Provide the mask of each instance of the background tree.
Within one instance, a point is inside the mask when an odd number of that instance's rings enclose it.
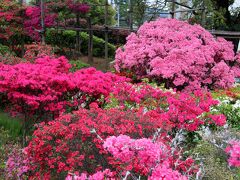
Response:
[[[7,45],[12,49],[10,50],[15,50],[19,49],[18,47],[21,43],[22,35],[24,34],[23,25],[25,7],[24,7],[16,0],[11,1],[9,0],[0,0],[0,43]]]
[[[233,19],[234,19],[233,16],[230,11],[229,8],[234,2],[234,0],[193,0],[193,8],[198,8],[201,10],[199,10],[195,11],[192,15],[191,21],[195,23],[202,23],[202,16],[203,10],[202,10],[199,8],[205,8],[204,10],[206,14],[205,21],[205,25],[204,23],[205,28],[210,29],[211,29],[232,30],[234,24]]]

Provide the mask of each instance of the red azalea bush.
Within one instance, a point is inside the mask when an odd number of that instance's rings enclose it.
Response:
[[[99,105],[104,103],[104,99],[110,92],[115,83],[122,81],[126,79],[110,73],[103,73],[93,68],[91,68],[80,70],[74,73],[70,73],[69,70],[71,66],[66,58],[62,57],[56,58],[46,56],[41,58],[36,59],[34,63],[22,63],[14,65],[10,65],[0,64],[0,93],[1,101],[7,103],[7,107],[11,109],[13,113],[25,115],[29,119],[50,120],[67,110],[66,107],[70,107],[76,110],[80,106],[87,107],[89,103],[98,101]]]
[[[199,126],[205,123],[209,124],[215,124],[221,126],[225,124],[226,120],[225,116],[217,114],[206,114],[203,116],[204,113],[209,113],[211,106],[214,106],[218,104],[218,101],[213,99],[210,93],[200,91],[196,91],[192,94],[180,92],[175,93],[165,92],[159,89],[146,84],[139,84],[133,85],[129,83],[121,83],[116,87],[114,87],[110,97],[108,98],[108,102],[112,106],[120,106],[124,108],[133,108],[144,107],[144,111],[155,110],[158,114],[162,114],[158,117],[164,121],[167,124],[173,128],[181,129],[185,129],[189,131],[194,131],[198,130]],[[208,120],[206,123],[206,118]]]
[[[191,25],[186,22],[180,21],[173,19],[161,19],[146,23],[140,27],[138,31],[128,36],[126,45],[122,48],[117,49],[115,67],[118,72],[125,71],[131,71],[135,73],[138,78],[148,77],[155,80],[160,83],[164,83],[167,88],[171,87],[180,90],[192,90],[201,88],[201,87],[210,89],[230,87],[234,82],[234,77],[237,76],[236,61],[234,58],[233,46],[234,45],[222,38],[215,38],[207,31],[199,25]]]
[[[202,124],[208,126],[212,124],[221,125],[225,124],[225,117],[221,115],[210,115],[210,107],[217,104],[209,94],[197,92],[193,95],[188,95],[184,93],[171,94],[170,92],[165,93],[158,89],[142,84],[138,86],[129,86],[125,83],[118,83],[115,87],[118,91],[113,89],[114,97],[107,98],[109,103],[112,101],[120,105],[115,108],[103,109],[98,108],[96,104],[92,104],[90,110],[84,109],[80,109],[72,114],[62,115],[57,119],[46,124],[40,124],[26,150],[31,160],[32,177],[39,177],[41,173],[47,179],[59,176],[67,176],[68,171],[75,173],[79,176],[82,173],[92,174],[109,168],[116,175],[122,175],[129,171],[136,175],[147,176],[154,172],[151,177],[159,177],[159,173],[165,169],[167,174],[179,176],[183,173],[187,176],[197,171],[191,159],[184,159],[176,144],[180,132],[185,131],[198,131]],[[103,141],[110,136],[115,136],[124,137],[120,135],[128,135],[122,139],[140,139],[136,140],[124,141],[125,145],[112,139],[111,142],[103,144]],[[156,163],[160,157],[167,161],[164,166]],[[135,147],[129,152],[120,148],[127,146]],[[145,153],[149,154],[145,160],[142,156]],[[156,142],[151,144],[150,140],[141,138],[149,138]],[[157,167],[153,172],[151,166]],[[117,151],[119,147],[122,151]],[[140,151],[142,147],[145,151]],[[141,145],[136,144],[138,141]],[[121,84],[126,88],[122,88]],[[162,149],[156,149],[157,147]]]
[[[7,53],[3,55],[0,55],[0,63],[13,65],[16,64],[23,62],[23,59],[16,56],[10,53]]]
[[[67,0],[66,4],[71,11],[75,13],[84,13],[84,14],[88,12],[89,12],[90,8],[90,6],[88,4],[74,1],[75,0]]]
[[[31,44],[25,45],[25,50],[26,50],[23,58],[26,59],[27,62],[33,62],[36,60],[34,59],[40,58],[46,56],[51,56],[52,58],[55,57],[54,51],[52,46],[48,45],[44,45],[40,43],[35,43]]]
[[[147,151],[141,151],[142,144],[134,144],[136,152],[131,152],[134,157],[121,155],[122,160],[117,157],[110,154],[108,152],[113,153],[108,142],[103,147],[103,140],[110,136],[125,134],[133,138],[147,137],[152,138],[154,133],[159,126],[164,129],[168,127],[160,125],[162,120],[153,112],[149,112],[145,114],[141,111],[124,111],[117,109],[113,109],[105,110],[92,106],[91,110],[81,109],[72,114],[63,115],[55,121],[50,122],[47,124],[41,124],[37,130],[33,133],[33,138],[26,149],[26,151],[31,159],[31,167],[32,178],[42,176],[46,179],[50,179],[58,176],[66,176],[68,171],[75,172],[85,172],[92,174],[98,171],[109,169],[113,172],[118,172],[121,176],[126,170],[145,176],[151,171],[151,166],[155,166],[160,157],[169,162],[169,167],[182,171],[187,170],[192,166],[193,161],[185,160],[179,156],[182,154],[176,148],[172,155],[171,146],[166,142],[171,142],[169,137],[163,133],[156,138],[156,144],[151,144],[159,153],[156,155],[154,149],[149,147]],[[137,145],[140,149],[138,151],[140,157],[144,154],[148,154],[149,158],[142,159],[135,156],[137,152]],[[146,140],[143,150],[149,146],[150,141]],[[145,166],[139,161],[145,161],[149,166]],[[144,143],[144,139],[135,142]],[[193,170],[185,173],[193,173]],[[129,162],[125,161],[128,157]],[[161,143],[162,146],[158,147]],[[122,147],[119,142],[118,144]]]

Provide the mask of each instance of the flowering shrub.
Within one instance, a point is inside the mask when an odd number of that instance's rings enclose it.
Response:
[[[40,58],[45,56],[49,56],[53,57],[55,56],[53,51],[53,47],[52,47],[49,45],[43,45],[40,43],[35,43],[33,44],[25,45],[25,48],[26,50],[23,58],[27,60],[27,62],[34,62],[35,59]]]
[[[27,6],[26,8],[25,15],[26,13],[26,18],[24,21],[24,29],[27,34],[32,38],[35,40],[39,41],[40,40],[40,36],[39,33],[42,29],[41,24],[41,11],[40,7],[36,6]],[[48,8],[45,8],[45,13],[46,15],[44,21],[45,27],[50,27],[54,25],[55,24],[55,20],[57,15],[54,13],[50,13]]]
[[[121,178],[126,178],[131,175],[137,177],[138,173],[146,175],[144,176],[149,176],[148,179],[161,179],[159,178],[166,179],[188,179],[187,176],[184,176],[179,172],[172,169],[169,164],[169,157],[171,157],[170,150],[166,146],[166,145],[160,142],[154,142],[150,139],[143,138],[141,139],[132,139],[128,136],[124,135],[117,136],[119,137],[112,136],[106,139],[103,145],[105,149],[111,153],[116,160],[121,161],[121,166],[123,166],[124,170],[122,174],[118,174]],[[106,172],[112,177],[117,175],[116,173],[113,173],[108,169],[102,172],[98,172],[91,176],[90,175],[90,179],[94,179],[93,176],[95,176],[95,179],[104,179]],[[67,180],[71,178],[78,179],[83,179],[87,177],[85,173],[82,173],[81,176],[76,176],[68,175]],[[134,172],[134,169],[138,169],[138,170]]]
[[[225,150],[225,152],[229,154],[229,157],[228,162],[230,166],[236,167],[240,167],[240,141],[232,141],[232,143],[231,141]]]
[[[0,63],[9,64],[14,65],[12,64],[17,64],[22,62],[24,61],[20,58],[16,56],[11,53],[7,53],[3,55],[0,55]]]
[[[126,45],[121,49],[120,47],[116,53],[116,62],[115,67],[118,72],[126,71],[129,70],[135,73],[138,78],[148,77],[155,80],[160,83],[164,83],[167,88],[171,87],[180,90],[193,90],[201,88],[201,87],[210,89],[230,87],[234,82],[234,78],[238,73],[236,64],[238,60],[234,60],[233,45],[222,38],[215,39],[210,33],[198,25],[191,25],[186,22],[179,21],[174,19],[159,19],[159,20],[147,23],[140,27],[136,34],[134,33],[128,36]]]
[[[53,119],[61,113],[67,110],[65,108],[69,106],[76,110],[81,105],[87,107],[89,103],[95,101],[100,104],[104,103],[104,96],[107,96],[114,84],[120,81],[125,81],[125,78],[119,77],[110,73],[103,73],[92,68],[80,70],[74,73],[69,73],[71,66],[66,58],[62,57],[56,58],[51,58],[47,56],[36,59],[34,64],[28,63],[22,63],[14,65],[8,65],[0,64],[0,92],[2,99],[0,100],[6,100],[9,102],[9,106],[15,114],[22,114],[29,119],[33,118],[34,119],[44,120]]]
[[[0,7],[0,38],[3,39],[9,40],[12,37],[17,34],[20,35],[24,33],[22,29],[23,18],[23,14],[24,10],[25,7],[21,7],[21,6],[18,2],[10,0],[1,0]]]
[[[29,160],[23,149],[16,148],[14,149],[13,149],[11,153],[8,157],[7,163],[6,164],[6,168],[7,178],[12,179],[24,179],[22,178],[26,177],[26,173],[28,172],[29,168]]]
[[[240,110],[239,112],[240,104],[240,86],[236,86],[236,87],[229,89],[217,91],[212,93],[215,98],[219,100],[219,105],[212,108],[213,109],[211,110],[225,115],[227,119],[227,123],[231,128],[235,128],[239,130],[240,130],[240,120],[239,122],[240,116]]]
[[[111,147],[111,142],[114,138],[107,140],[103,147],[103,140],[110,136],[125,134],[135,138],[147,137],[151,137],[154,133],[159,125],[161,120],[150,113],[144,114],[140,111],[136,112],[132,111],[123,111],[116,109],[103,110],[98,108],[93,104],[90,110],[80,109],[72,114],[63,115],[55,121],[50,122],[47,124],[40,124],[38,129],[33,133],[33,138],[26,149],[28,155],[32,158],[31,165],[32,177],[39,177],[41,173],[47,179],[55,176],[61,174],[66,176],[68,171],[75,172],[86,172],[91,174],[97,171],[109,168],[113,172],[125,172],[125,170],[132,171],[141,175],[147,175],[151,167],[155,165],[157,160],[164,160],[169,157],[170,165],[181,171],[189,169],[193,162],[188,160],[185,164],[184,159],[180,158],[180,154],[177,150],[173,151],[174,157],[171,154],[170,145],[163,145],[164,139],[170,139],[163,133],[156,138],[156,144],[146,139],[137,140],[133,142],[126,140],[121,143],[132,143],[128,145],[134,146],[131,152],[123,151],[119,154],[114,154],[114,147]],[[116,148],[123,147],[119,141]],[[113,157],[104,149],[104,147],[112,153]],[[123,158],[121,162],[116,158]],[[131,155],[135,156],[131,161]],[[139,160],[145,155],[148,155],[144,158]],[[141,151],[142,148],[147,151]],[[192,174],[192,171],[187,172]],[[138,156],[135,155],[138,152]]]
[[[159,118],[164,120],[168,127],[180,129],[185,129],[189,131],[196,131],[201,125],[214,124],[221,126],[226,123],[226,118],[220,114],[208,115],[203,113],[209,113],[211,106],[214,106],[218,104],[218,101],[213,99],[212,98],[210,93],[205,93],[201,91],[195,91],[193,95],[186,93],[176,93],[164,92],[159,89],[146,84],[141,84],[133,85],[129,83],[122,83],[113,89],[112,95],[108,99],[109,106],[112,107],[120,106],[124,108],[135,108],[144,107],[144,111],[155,110],[159,114]]]
[[[119,137],[112,136],[106,139],[103,145],[103,147],[113,155],[113,157],[121,162],[122,166],[127,166],[123,169],[128,170],[135,170],[135,172],[141,172],[142,174],[146,174],[159,163],[163,163],[168,157],[170,152],[168,148],[164,143],[158,142],[154,143],[151,139],[148,139],[144,138],[135,140],[130,138],[129,136],[123,135],[117,136]]]
[[[99,109],[95,103],[90,105],[90,110],[84,109],[80,109],[72,114],[63,115],[54,121],[44,124],[40,124],[26,150],[29,156],[32,157],[32,165],[33,177],[37,177],[41,174],[47,175],[44,178],[49,178],[54,177],[58,174],[67,176],[68,171],[75,173],[75,172],[92,174],[105,169],[109,169],[113,172],[122,172],[131,171],[142,176],[147,176],[152,166],[157,166],[156,161],[160,156],[164,160],[168,159],[166,165],[156,168],[156,172],[153,178],[158,176],[160,171],[164,169],[168,169],[168,175],[181,176],[175,171],[193,173],[194,169],[188,170],[194,164],[191,159],[183,159],[177,145],[181,140],[179,139],[182,131],[195,131],[200,129],[203,124],[207,126],[213,123],[217,125],[223,125],[225,122],[225,116],[210,113],[210,107],[218,103],[211,98],[209,93],[205,94],[197,91],[194,95],[188,95],[185,93],[177,93],[163,92],[159,89],[144,84],[136,85],[131,85],[127,83],[120,82],[111,89],[112,95],[107,100],[108,103],[116,103],[115,108],[104,106],[108,109]],[[126,146],[132,147],[121,151],[117,149]],[[111,136],[118,136],[106,140],[104,146],[102,141]],[[148,138],[155,139],[153,144]],[[160,128],[161,133],[155,135]],[[120,141],[114,145],[113,141]],[[89,91],[97,88],[90,88]],[[140,151],[142,147],[145,151]],[[141,145],[140,149],[136,148]]]
[[[107,179],[111,178],[110,179],[114,177],[113,175],[116,173],[112,173],[109,169],[107,169],[103,171],[99,171],[94,174],[89,176],[85,173],[81,173],[81,175],[70,174],[64,179],[67,180],[87,180],[85,179],[92,180],[103,180],[107,178]]]
[[[66,3],[68,7],[72,12],[77,13],[84,13],[84,14],[88,12],[90,10],[90,6],[88,4],[74,1],[72,0],[68,0]]]

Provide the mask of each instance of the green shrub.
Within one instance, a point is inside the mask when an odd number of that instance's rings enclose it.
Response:
[[[208,141],[201,141],[193,150],[193,155],[195,154],[202,158],[203,163],[205,172],[203,179],[204,180],[233,180],[237,178],[238,176],[238,169],[230,170],[229,169],[227,163],[227,157],[224,151],[207,142]]]
[[[0,55],[11,54],[12,53],[9,47],[4,45],[0,44]]]
[[[213,110],[225,115],[227,119],[227,123],[233,128],[240,130],[240,87],[239,85],[235,87],[227,90],[220,90],[213,92],[212,91],[212,96],[220,101],[220,104],[212,109]]]
[[[240,108],[238,107],[239,108],[234,107],[234,105],[237,106],[234,104],[227,103],[223,103],[219,105],[220,106],[215,107],[217,111],[226,116],[228,124],[233,128],[235,128],[239,130],[240,130]]]
[[[80,69],[90,67],[90,65],[82,62],[83,61],[77,60],[71,60],[70,63],[72,66],[73,67],[69,70],[72,72],[74,72]]]
[[[49,44],[55,45],[60,47],[63,48],[63,47],[68,48],[74,48],[76,40],[76,32],[71,30],[66,30],[57,32],[56,29],[48,29],[46,33],[46,42]],[[95,36],[93,36],[93,56],[98,57],[104,57],[105,53],[104,48],[105,50],[105,41],[102,39]],[[81,52],[86,55],[88,54],[88,37],[89,37],[88,33],[84,32],[81,32],[80,34],[81,42],[82,40],[81,47]],[[109,57],[113,58],[115,54],[116,47],[113,45],[109,43],[108,42]]]

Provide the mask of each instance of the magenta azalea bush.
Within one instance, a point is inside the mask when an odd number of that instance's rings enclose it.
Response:
[[[237,72],[239,68],[237,60],[235,60],[233,49],[233,44],[222,38],[215,38],[207,31],[199,25],[191,25],[186,22],[180,21],[173,19],[158,19],[158,20],[147,23],[141,26],[137,32],[128,36],[126,45],[122,48],[119,48],[116,53],[116,62],[115,67],[118,72],[129,71],[134,72],[138,79],[146,77],[155,80],[159,83],[165,83],[166,88],[176,88],[179,90],[192,90],[202,88],[214,89],[215,88],[226,88],[231,86],[234,82],[234,77],[240,74]]]
[[[65,57],[54,58],[47,56],[36,59],[34,63],[21,63],[13,65],[0,64],[0,96],[2,104],[6,104],[6,109],[16,115],[24,115],[27,119],[36,120],[52,120],[60,114],[66,112],[67,108],[78,109],[78,107],[87,107],[89,103],[96,102],[100,105],[104,103],[104,97],[108,96],[115,84],[126,80],[126,78],[115,75],[111,73],[104,73],[93,68],[84,69],[71,73],[70,70],[71,66]]]

